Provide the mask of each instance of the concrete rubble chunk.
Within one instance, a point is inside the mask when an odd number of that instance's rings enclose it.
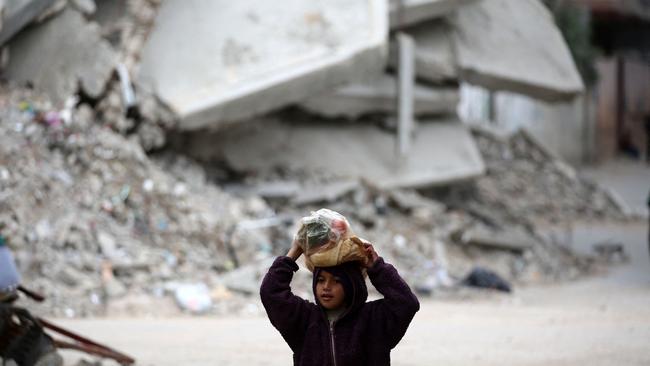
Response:
[[[0,46],[6,42],[38,16],[56,2],[56,0],[12,0],[6,1],[4,0],[0,2],[0,29]]]
[[[390,24],[391,28],[399,28],[415,24],[426,20],[445,16],[462,6],[475,0],[390,0]]]
[[[304,205],[323,202],[332,202],[345,195],[353,191],[359,187],[359,182],[356,180],[345,180],[343,181],[337,181],[324,185],[306,186],[295,196],[292,202],[296,205]]]
[[[415,191],[411,190],[396,189],[389,192],[389,196],[392,202],[398,207],[403,210],[410,211],[419,208],[431,208],[435,213],[439,214],[445,211],[446,209],[445,205],[431,199],[424,197]]]
[[[529,236],[518,230],[514,230],[494,231],[484,227],[478,226],[464,232],[461,237],[461,241],[466,244],[487,247],[517,251],[523,251],[534,246],[535,244],[534,240]]]
[[[397,90],[395,77],[388,75],[383,76],[366,83],[351,84],[341,88],[334,92],[312,97],[300,105],[308,111],[327,117],[343,117],[353,119],[370,114],[378,113],[397,114]],[[419,116],[436,115],[454,115],[459,101],[459,93],[457,88],[449,87],[440,87],[434,88],[416,83],[414,93],[414,114]]]
[[[242,120],[302,100],[307,96],[379,73],[385,64],[387,30],[387,0],[284,1],[274,2],[251,0],[238,2],[188,0],[162,2],[154,28],[144,48],[137,83],[144,88],[155,92],[180,119],[179,129],[188,130],[209,127],[217,128],[221,122]]]
[[[207,139],[220,148],[229,164],[236,170],[264,172],[278,166],[297,171],[319,171],[347,178],[364,178],[381,188],[406,187],[422,187],[474,178],[484,173],[484,163],[476,146],[466,127],[457,121],[437,122],[421,122],[416,132],[409,152],[403,160],[397,158],[395,153],[396,145],[395,135],[370,125],[353,125],[344,127],[316,123],[287,125],[279,122],[263,121],[265,128],[251,131],[239,131],[233,134],[224,133],[217,136],[201,134],[193,144],[200,144],[200,139]]]
[[[94,0],[72,0],[71,2],[73,6],[83,13],[83,14],[90,15],[94,14],[96,12],[97,8]]]
[[[271,182],[266,182],[259,184],[255,187],[255,193],[260,196],[264,198],[271,199],[286,199],[295,196],[301,189],[299,182],[295,181],[273,181]]]
[[[456,58],[452,46],[452,30],[447,21],[443,19],[426,22],[403,30],[413,37],[416,45],[415,58],[416,78],[434,83],[439,83],[451,81],[457,81],[458,75]],[[393,67],[397,67],[397,58],[396,47],[390,47],[389,65]]]
[[[7,78],[22,83],[30,83],[50,96],[55,103],[61,103],[77,92],[78,84],[89,97],[97,98],[102,94],[116,63],[116,55],[110,45],[100,37],[99,29],[95,24],[86,22],[78,11],[68,8],[61,14],[39,25],[22,32],[9,42],[10,58],[6,71]]]
[[[491,0],[482,1],[459,8],[450,18],[454,26],[454,44],[457,55],[461,78],[465,81],[493,90],[505,90],[548,101],[555,101],[571,99],[584,91],[584,86],[568,48],[548,9],[539,0]]]

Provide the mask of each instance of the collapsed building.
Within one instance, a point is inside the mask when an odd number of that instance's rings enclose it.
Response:
[[[270,5],[261,1],[227,2],[133,0],[117,1],[63,1],[25,0],[3,4],[1,38],[3,44],[0,125],[0,232],[13,248],[26,285],[44,293],[49,300],[35,309],[56,316],[174,313],[173,300],[187,311],[221,313],[262,311],[257,301],[258,284],[271,258],[287,251],[298,219],[316,208],[327,206],[347,216],[358,234],[373,242],[382,256],[395,263],[412,286],[422,293],[453,292],[459,280],[476,265],[492,269],[511,282],[524,283],[575,278],[589,268],[590,259],[576,256],[538,227],[581,218],[624,219],[624,214],[609,194],[583,178],[524,131],[509,136],[461,122],[456,113],[461,81],[551,101],[572,98],[584,89],[565,44],[548,11],[537,0],[476,0],[291,2]],[[306,297],[310,291],[308,272],[299,271],[295,290]]]

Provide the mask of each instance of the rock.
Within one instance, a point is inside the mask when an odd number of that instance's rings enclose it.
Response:
[[[273,181],[271,182],[266,182],[257,184],[254,190],[256,194],[263,198],[270,199],[288,199],[296,195],[301,189],[301,187],[299,183],[295,181]]]
[[[1,3],[5,5],[0,10],[0,45],[4,44],[39,15],[42,13],[58,0],[10,0],[5,3]]]
[[[304,187],[298,193],[292,200],[293,204],[298,205],[303,205],[319,203],[326,203],[334,201],[347,194],[359,187],[359,182],[355,180],[350,180],[348,181],[338,181],[322,185],[312,185]]]
[[[76,287],[80,285],[84,281],[83,274],[69,266],[63,266],[59,270],[56,276],[58,280],[70,287]]]
[[[97,237],[98,243],[102,253],[108,258],[113,260],[117,259],[117,249],[116,245],[115,240],[111,235],[105,232],[99,231]]]
[[[21,83],[30,83],[50,96],[55,103],[62,103],[70,96],[76,93],[79,85],[87,95],[96,99],[102,94],[114,68],[116,61],[116,54],[108,43],[101,38],[98,27],[94,24],[86,22],[80,13],[71,9],[66,9],[63,13],[43,23],[22,32],[8,44],[11,54],[10,60],[5,71],[8,79]]]
[[[91,15],[95,13],[97,9],[96,5],[94,0],[71,0],[72,5],[78,10],[84,14],[87,15]]]
[[[224,275],[221,279],[223,283],[229,290],[249,295],[258,294],[262,278],[272,263],[275,258],[268,258],[264,260],[248,264],[232,271]]]
[[[564,38],[555,24],[553,16],[540,0],[490,0],[476,2],[460,8],[450,17],[454,30],[454,48],[456,48],[461,80],[493,90],[506,90],[548,101],[570,100],[584,91],[584,86]]]
[[[119,281],[115,279],[111,279],[103,283],[103,288],[106,298],[110,300],[119,298],[124,296],[127,292],[126,286]]]
[[[476,227],[464,232],[461,237],[461,241],[466,244],[475,245],[494,248],[511,250],[521,252],[535,245],[534,240],[529,236],[519,231],[513,230],[495,231],[480,227]]]

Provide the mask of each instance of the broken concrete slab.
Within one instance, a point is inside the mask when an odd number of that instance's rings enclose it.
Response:
[[[481,226],[470,229],[464,232],[461,237],[461,241],[465,244],[501,249],[511,250],[520,252],[525,250],[534,246],[534,239],[522,232],[514,230],[495,231]]]
[[[254,189],[255,194],[267,199],[287,199],[292,197],[296,195],[301,189],[299,182],[295,181],[274,181],[270,182],[264,182],[257,185]]]
[[[505,90],[549,101],[567,100],[584,91],[584,86],[568,48],[549,11],[539,0],[489,0],[466,5],[460,8],[450,18],[454,28],[454,44],[458,60],[461,78],[465,81],[493,90]]]
[[[390,200],[399,208],[405,211],[412,211],[419,208],[429,208],[436,214],[442,214],[446,209],[446,205],[421,195],[417,191],[411,190],[396,189],[390,191],[389,194]]]
[[[141,86],[155,92],[177,115],[180,120],[179,129],[190,130],[205,127],[217,128],[220,123],[245,119],[302,100],[307,96],[378,73],[385,65],[385,44],[388,30],[386,0],[285,1],[272,3],[260,0],[237,2],[192,0],[163,2],[153,30],[145,46],[137,79]]]
[[[3,7],[0,7],[0,35],[0,46],[6,42],[38,16],[41,14],[57,1],[55,0],[12,0],[6,2],[2,1]]]
[[[307,111],[327,117],[342,117],[355,119],[367,114],[384,113],[393,115],[397,114],[397,89],[395,77],[388,75],[384,75],[370,82],[353,84],[345,86],[332,93],[315,96],[300,104]],[[433,88],[420,84],[416,84],[414,92],[414,114],[418,116],[447,115],[454,115],[459,101],[459,92],[457,88],[451,87],[439,87]]]
[[[97,9],[97,7],[94,0],[71,0],[71,4],[78,10],[84,14],[87,15],[91,15],[95,13]]]
[[[109,44],[100,37],[99,30],[95,24],[86,22],[78,11],[68,8],[59,15],[20,33],[9,42],[10,58],[5,73],[8,79],[21,83],[30,83],[50,96],[55,103],[61,103],[77,92],[79,85],[89,97],[97,98],[102,94],[116,64],[117,56]]]
[[[416,47],[415,56],[416,78],[434,83],[457,82],[458,76],[456,57],[452,47],[452,30],[447,21],[440,19],[419,24],[419,25],[403,30],[415,39]],[[390,47],[389,65],[396,68],[397,62],[396,47]]]
[[[416,130],[409,153],[402,160],[396,157],[396,139],[394,134],[371,125],[354,124],[345,126],[314,122],[289,124],[273,120],[263,120],[259,125],[236,129],[230,129],[219,134],[196,133],[188,137],[189,154],[201,160],[225,159],[232,168],[239,171],[255,171],[262,175],[280,167],[293,171],[324,173],[342,178],[363,179],[381,188],[406,187],[422,187],[444,184],[474,178],[483,174],[485,169],[483,160],[467,128],[455,120],[444,122],[421,122]]]
[[[400,28],[418,23],[427,20],[444,16],[449,14],[459,7],[476,0],[390,0],[390,14],[389,16],[391,28]]]
[[[303,205],[319,203],[325,203],[332,202],[345,195],[353,191],[359,187],[359,182],[356,180],[338,181],[323,185],[308,186],[303,188],[292,200],[293,204],[298,205]]]

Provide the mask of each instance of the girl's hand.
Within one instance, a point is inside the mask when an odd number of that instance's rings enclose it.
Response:
[[[364,243],[364,250],[366,253],[368,260],[366,264],[366,268],[368,268],[372,267],[378,258],[379,257],[372,244],[368,243]]]
[[[299,246],[297,242],[294,242],[291,247],[286,256],[290,257],[291,258],[295,261],[303,254],[303,249]]]

